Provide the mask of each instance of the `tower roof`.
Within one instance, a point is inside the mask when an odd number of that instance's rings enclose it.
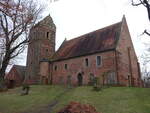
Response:
[[[41,26],[46,26],[50,27],[54,29],[56,29],[56,27],[51,16],[49,15],[47,16],[42,20],[37,23],[34,27]]]

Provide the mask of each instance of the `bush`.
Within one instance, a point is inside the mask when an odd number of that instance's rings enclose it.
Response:
[[[91,73],[89,77],[89,80],[88,85],[93,86],[94,84],[94,74]]]
[[[21,95],[28,95],[29,94],[30,86],[27,84],[23,84],[22,87],[22,91]]]
[[[98,91],[102,90],[102,87],[100,83],[100,79],[98,77],[94,77],[93,84],[93,89],[94,91]]]

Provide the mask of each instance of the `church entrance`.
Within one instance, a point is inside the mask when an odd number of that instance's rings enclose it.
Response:
[[[78,81],[78,86],[82,86],[83,82],[83,77],[81,73],[79,73],[77,77]]]
[[[15,85],[15,81],[13,80],[9,80],[8,88],[14,88]]]

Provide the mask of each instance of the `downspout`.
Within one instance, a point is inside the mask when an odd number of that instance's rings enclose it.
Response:
[[[115,59],[116,69],[117,81],[118,86],[120,83],[119,83],[118,70],[118,62],[117,55],[117,51],[115,49]]]
[[[131,58],[130,51],[130,47],[127,48],[128,52],[128,55],[129,67],[130,76],[131,86],[133,86],[133,80],[132,69]]]

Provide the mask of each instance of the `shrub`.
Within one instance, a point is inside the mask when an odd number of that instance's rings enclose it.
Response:
[[[27,84],[23,84],[22,87],[22,91],[21,95],[28,95],[29,94],[30,86]]]
[[[94,75],[92,74],[90,74],[89,79],[88,85],[93,86],[94,84]]]
[[[93,84],[93,90],[96,91],[100,91],[102,89],[102,85],[100,83],[100,79],[98,77],[94,77]]]

